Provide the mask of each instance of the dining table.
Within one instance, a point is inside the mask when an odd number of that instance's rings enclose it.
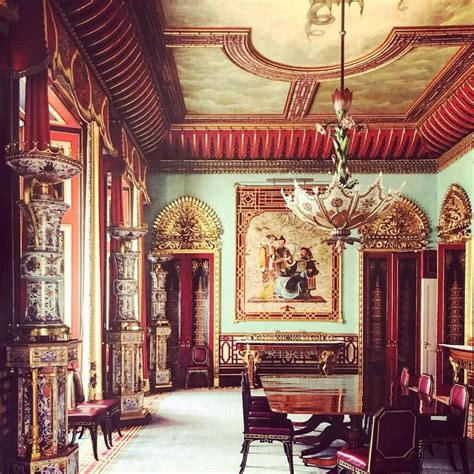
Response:
[[[335,440],[343,440],[353,447],[358,447],[369,441],[363,426],[364,417],[371,418],[381,407],[390,408],[410,409],[425,420],[442,420],[450,418],[456,422],[462,423],[462,417],[446,404],[429,397],[423,396],[384,377],[358,374],[308,375],[261,375],[261,382],[271,410],[278,413],[310,415],[307,429],[295,430],[295,440],[312,446],[300,452],[306,464],[321,465],[318,458],[307,458],[318,454],[324,450]],[[301,436],[318,426],[322,422],[329,423],[319,434],[312,436]],[[324,468],[328,460],[324,459]]]

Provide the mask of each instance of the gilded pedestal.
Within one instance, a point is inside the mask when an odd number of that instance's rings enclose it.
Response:
[[[116,312],[111,328],[107,333],[107,342],[110,348],[111,366],[110,395],[121,399],[121,421],[136,423],[142,423],[148,419],[149,413],[144,407],[144,395],[142,357],[142,348],[144,340],[144,334],[135,310],[138,293],[138,281],[136,277],[136,266],[139,253],[130,249],[132,241],[146,234],[146,228],[122,227],[113,227],[109,229],[111,236],[121,242],[120,252],[112,252],[116,268],[116,278],[113,284],[114,291]]]
[[[7,472],[17,474],[33,474],[48,472],[74,474],[78,473],[78,445],[69,446],[67,438],[68,433],[67,418],[67,390],[66,377],[68,364],[77,361],[77,341],[56,341],[52,342],[11,343],[7,348],[7,358],[6,365],[15,371],[18,395],[17,402],[17,412],[16,451],[15,456],[7,460]]]
[[[6,346],[6,364],[15,374],[15,385],[17,396],[16,431],[6,460],[7,472],[17,474],[61,473],[76,474],[79,470],[77,445],[68,446],[67,401],[67,387],[66,378],[68,364],[77,361],[77,351],[78,341],[69,340],[69,328],[63,323],[60,305],[60,286],[63,279],[63,259],[62,236],[60,228],[62,218],[69,206],[58,197],[54,185],[81,173],[82,167],[79,162],[62,154],[60,150],[39,150],[35,148],[26,151],[15,145],[6,148],[7,164],[18,174],[24,177],[24,195],[19,204],[24,217],[26,244],[22,257],[21,277],[25,284],[25,312],[17,330],[15,341]]]
[[[172,386],[171,377],[171,372],[168,366],[167,355],[167,340],[171,334],[171,327],[169,322],[166,318],[165,308],[167,295],[165,286],[167,271],[163,269],[163,263],[170,260],[172,256],[163,256],[157,257],[149,254],[148,258],[152,265],[151,278],[151,315],[149,327],[150,345],[150,379],[154,388],[168,388]]]

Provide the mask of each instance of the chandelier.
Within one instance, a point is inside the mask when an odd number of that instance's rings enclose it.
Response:
[[[352,0],[343,0],[341,4],[341,29],[340,33],[341,49],[341,63],[340,90],[336,89],[332,96],[332,100],[336,114],[336,120],[323,124],[316,124],[317,132],[323,134],[329,133],[332,137],[334,149],[332,160],[335,166],[335,170],[331,181],[328,186],[312,188],[312,193],[305,190],[295,182],[293,193],[288,195],[282,193],[288,208],[299,218],[303,221],[329,232],[329,237],[324,241],[335,246],[337,251],[340,252],[345,248],[345,244],[360,242],[359,238],[351,236],[351,230],[358,228],[375,220],[395,204],[405,183],[397,190],[384,192],[381,173],[375,182],[367,188],[366,192],[360,192],[358,180],[352,178],[347,162],[350,138],[349,130],[362,131],[366,128],[359,124],[348,114],[352,101],[352,91],[344,87],[344,55],[345,23],[345,3]]]

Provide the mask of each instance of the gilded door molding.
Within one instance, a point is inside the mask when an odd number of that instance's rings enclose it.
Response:
[[[221,237],[223,229],[220,219],[212,208],[199,199],[189,196],[185,196],[177,199],[166,206],[156,217],[153,226],[153,243],[150,254],[155,256],[203,253],[212,254],[214,259],[214,271],[213,276],[214,282],[213,329],[214,335],[213,352],[214,386],[219,386],[219,346],[220,324],[220,303],[221,245]]]
[[[363,242],[362,249],[398,250],[403,251],[424,249],[428,244],[428,238],[430,231],[429,221],[424,212],[416,203],[405,197],[401,197],[397,201],[393,208],[368,225],[364,225],[360,230]]]
[[[471,206],[468,195],[464,189],[459,184],[451,184],[446,193],[440,211],[438,226],[438,235],[440,243],[457,243],[467,241],[470,237],[470,228],[472,217],[472,213]]]

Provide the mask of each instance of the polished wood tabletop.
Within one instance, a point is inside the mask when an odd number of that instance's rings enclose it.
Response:
[[[300,414],[349,415],[372,415],[383,406],[388,407],[409,408],[421,414],[446,416],[451,413],[450,408],[446,405],[435,400],[421,397],[417,393],[401,387],[397,384],[387,382],[385,378],[379,377],[364,377],[360,375],[337,375],[265,375],[261,376],[262,385],[271,408],[274,412]]]

